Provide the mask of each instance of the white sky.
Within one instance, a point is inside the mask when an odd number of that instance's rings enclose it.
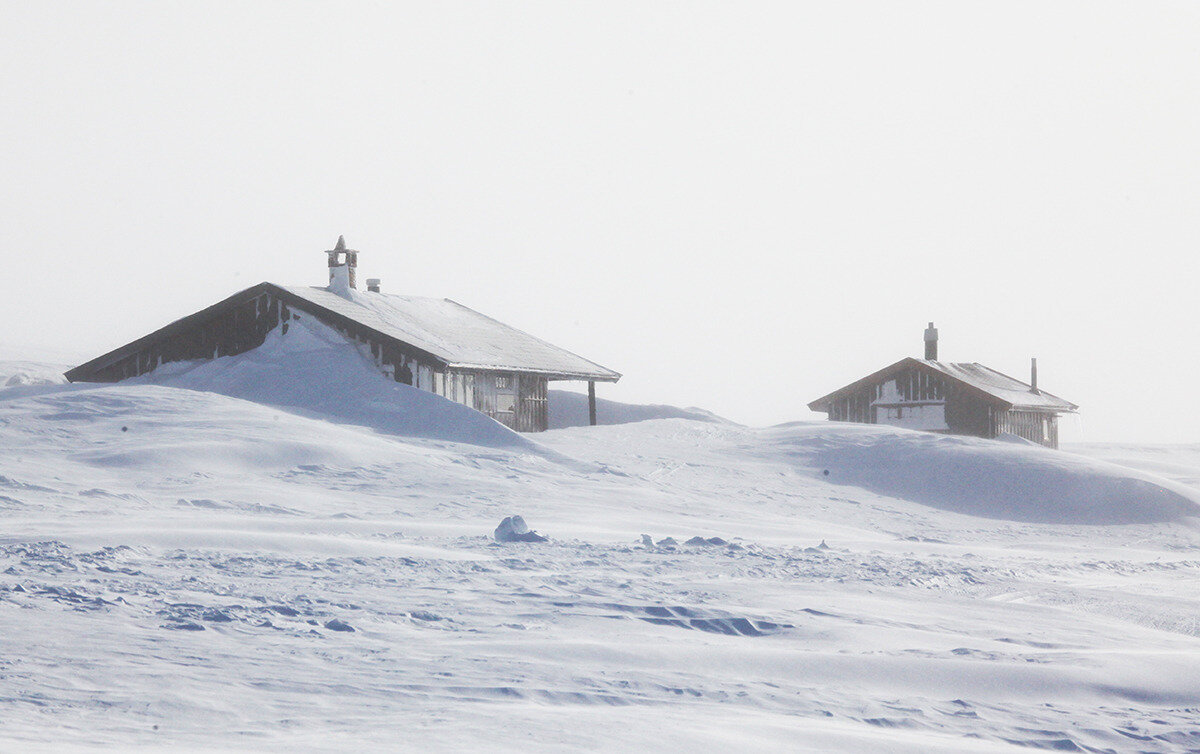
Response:
[[[698,405],[752,425],[811,418],[805,403],[906,355],[920,356],[924,325],[937,321],[943,360],[977,361],[1022,378],[1037,355],[1042,387],[1083,406],[1082,418],[1063,430],[1067,440],[1200,441],[1200,422],[1192,415],[1199,348],[1195,251],[1200,245],[1200,7],[1193,3],[1097,2],[476,3],[0,2],[0,239],[9,271],[0,285],[0,344],[46,348],[86,358],[101,353],[259,281],[325,284],[324,254],[341,233],[360,253],[360,277],[382,277],[385,291],[450,297],[626,374],[599,394],[616,400]]]

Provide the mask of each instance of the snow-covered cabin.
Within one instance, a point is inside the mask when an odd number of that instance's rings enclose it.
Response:
[[[827,413],[829,421],[884,424],[934,432],[992,438],[1006,434],[1015,435],[1052,448],[1058,448],[1058,418],[1061,413],[1076,412],[1078,406],[1038,388],[1036,358],[1032,361],[1030,383],[1025,383],[978,363],[947,363],[938,360],[938,332],[931,321],[925,333],[925,359],[906,358],[808,404],[812,411]]]
[[[368,353],[382,373],[397,381],[430,391],[480,411],[518,431],[542,431],[548,428],[548,382],[558,380],[588,381],[591,419],[595,424],[595,383],[619,381],[620,374],[450,300],[381,293],[378,279],[367,279],[367,291],[357,290],[357,252],[347,248],[342,237],[328,255],[329,285],[325,287],[286,286],[265,282],[239,292],[226,299],[68,371],[65,376],[72,382],[113,382],[151,372],[163,363],[212,359],[244,353],[261,345],[269,332],[279,327],[285,335],[290,321],[308,315],[337,330]]]

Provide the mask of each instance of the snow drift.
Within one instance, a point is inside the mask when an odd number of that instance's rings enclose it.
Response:
[[[822,422],[767,429],[677,418],[548,432],[538,446],[591,464],[550,463],[544,453],[397,437],[370,426],[419,434],[435,424],[461,436],[504,429],[467,409],[377,378],[369,361],[333,333],[300,327],[241,357],[162,370],[148,383],[0,388],[0,604],[6,652],[0,663],[0,749],[388,750],[402,728],[412,749],[524,751],[678,749],[944,752],[1042,750],[1170,752],[1197,749],[1200,528],[1169,523],[1134,526],[1043,526],[1003,521],[1005,506],[1057,505],[1059,519],[1087,518],[1049,495],[1145,518],[1173,513],[1123,489],[1128,479],[1170,492],[1172,484],[1127,469],[1034,447]],[[495,542],[495,522],[517,512],[554,537],[538,546]],[[1200,453],[1128,450],[1129,463],[1177,463],[1177,476],[1200,479]],[[354,403],[386,403],[364,428]],[[953,499],[954,484],[972,489],[981,502]],[[431,426],[409,424],[427,402]],[[497,730],[521,731],[519,739],[497,741]]]
[[[852,425],[828,423],[796,423],[774,427],[766,434],[774,448],[835,484],[852,485],[877,493],[968,515],[1033,523],[1068,524],[1124,524],[1165,522],[1200,516],[1200,492],[1152,474],[1035,445],[933,434],[876,425]]]
[[[615,425],[649,420],[678,418],[706,422],[729,423],[725,419],[705,410],[693,407],[689,408],[655,404],[629,404],[597,398],[597,420],[599,425]],[[548,393],[549,417],[549,429],[589,426],[588,404],[587,395],[570,391],[552,390]]]
[[[339,333],[307,316],[290,322],[287,334],[278,328],[270,333],[262,346],[242,354],[208,361],[166,364],[144,377],[128,380],[124,384],[154,384],[216,393],[289,410],[306,416],[367,427],[388,434],[477,445],[530,450],[539,449],[535,443],[481,413],[431,393],[392,381],[382,375],[366,355]]]

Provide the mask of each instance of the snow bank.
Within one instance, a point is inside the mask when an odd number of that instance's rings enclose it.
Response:
[[[358,347],[332,329],[308,317],[292,321],[286,334],[279,329],[271,332],[261,347],[239,355],[201,362],[166,364],[148,375],[123,384],[147,383],[216,393],[278,407],[307,416],[368,427],[381,432],[408,437],[451,441],[498,448],[539,449],[536,444],[483,414],[439,396],[387,379]]]
[[[0,390],[7,388],[65,384],[66,380],[62,373],[69,367],[57,364],[28,361],[2,361],[0,365]]]
[[[765,438],[780,453],[835,484],[856,486],[877,493],[969,515],[1024,522],[1062,524],[1124,524],[1165,522],[1200,516],[1200,491],[1148,473],[1069,453],[1023,444],[926,433],[881,426],[822,423],[797,423],[771,428]]]
[[[623,403],[597,398],[597,422],[602,425],[614,425],[658,419],[679,418],[707,422],[728,423],[725,419],[699,408],[681,408],[668,405],[648,404],[644,405]],[[549,429],[557,429],[589,425],[588,404],[587,395],[570,391],[550,390],[549,395]]]

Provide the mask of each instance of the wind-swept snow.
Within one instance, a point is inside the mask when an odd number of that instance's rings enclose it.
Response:
[[[955,512],[1014,521],[1068,524],[1117,524],[1173,521],[1200,516],[1200,491],[1149,474],[1024,442],[1003,442],[911,431],[878,425],[816,425],[807,423],[774,428],[767,434],[773,451],[793,455],[797,462],[826,476],[830,482],[857,486],[887,496],[909,500]]]
[[[123,750],[648,750],[960,752],[1058,750],[1174,752],[1200,749],[1200,577],[1200,534],[1191,515],[1200,460],[1195,448],[1098,447],[1086,449],[1117,464],[1026,446],[818,423],[762,429],[676,418],[557,430],[515,441],[469,420],[448,402],[374,380],[369,362],[318,332],[143,383],[0,388],[0,748],[96,747]],[[496,522],[518,513],[552,538],[545,543],[494,542]],[[305,348],[324,366],[304,366]],[[1093,494],[1100,512],[1080,507]]]
[[[279,328],[269,333],[263,346],[240,355],[201,362],[166,364],[143,378],[131,381],[213,392],[301,412],[305,415],[368,427],[388,434],[454,441],[494,447],[535,449],[534,443],[483,414],[433,394],[386,378],[371,362],[369,355],[347,342],[343,336],[311,317],[303,315],[290,323],[286,334]]]
[[[709,422],[726,422],[728,421],[710,412],[697,408],[681,408],[669,405],[651,404],[626,404],[597,397],[597,424],[608,425],[660,419],[678,418]],[[548,395],[550,429],[589,426],[590,422],[587,395],[567,390],[549,390]]]

